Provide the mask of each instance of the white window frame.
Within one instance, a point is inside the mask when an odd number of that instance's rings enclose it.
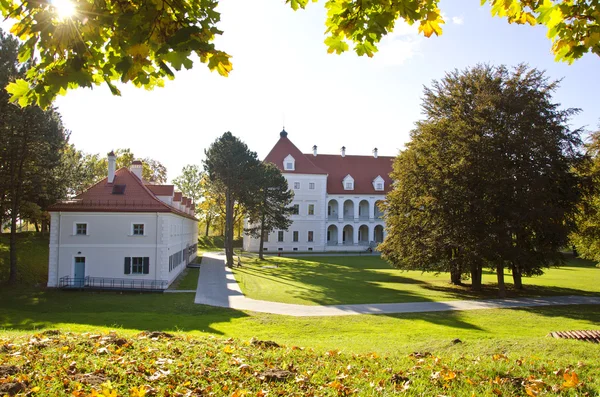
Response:
[[[343,180],[342,182],[344,190],[345,190],[349,191],[354,190],[354,180],[349,173]]]
[[[374,190],[379,191],[383,191],[385,188],[385,182],[383,178],[379,175],[378,175],[372,182]]]
[[[284,232],[282,231],[278,231],[278,242],[284,242]]]
[[[131,236],[139,237],[146,236],[146,227],[145,223],[137,222],[133,223],[132,221],[131,226]],[[142,225],[143,230],[143,234],[135,234],[135,226],[137,225]]]
[[[295,159],[290,155],[289,155],[284,159],[283,164],[284,171],[294,171],[295,169]]]
[[[301,183],[298,181],[294,181],[294,190],[300,190],[301,188]]]
[[[308,204],[308,210],[307,214],[311,216],[314,216],[315,212],[315,205],[313,204]],[[312,209],[312,214],[311,211],[311,207]]]
[[[299,242],[299,231],[293,231],[292,234],[292,242]]]
[[[89,236],[89,226],[88,222],[74,222],[73,227],[73,235],[76,236]],[[77,231],[77,225],[86,225],[86,233],[84,234],[78,234]]]
[[[315,190],[315,182],[309,182],[309,190]]]
[[[308,231],[307,234],[307,242],[314,242],[314,231]]]
[[[293,207],[295,211],[297,207],[297,213],[293,213],[292,215],[300,215],[300,205],[298,204],[293,204],[292,207]]]

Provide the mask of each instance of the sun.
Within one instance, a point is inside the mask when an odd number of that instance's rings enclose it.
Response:
[[[51,0],[51,3],[54,7],[57,14],[59,18],[63,20],[68,19],[74,16],[76,10],[75,6],[72,1],[68,0]]]

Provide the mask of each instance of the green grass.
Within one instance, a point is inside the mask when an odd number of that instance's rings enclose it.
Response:
[[[200,236],[198,239],[198,247],[199,251],[203,252],[212,251],[216,251],[220,250],[224,248],[224,236]],[[243,238],[234,238],[233,247],[236,248],[241,248],[243,243]]]
[[[125,333],[81,334],[53,332],[44,334],[0,336],[4,346],[0,353],[0,393],[19,384],[24,395],[89,397],[157,395],[194,396],[206,395],[227,396],[345,396],[349,395],[376,396],[397,394],[430,396],[443,395],[469,396],[474,395],[523,395],[540,391],[542,395],[579,396],[593,396],[600,387],[600,379],[597,375],[599,347],[588,349],[582,343],[558,341],[552,347],[563,353],[568,352],[573,355],[554,356],[557,352],[541,352],[506,351],[503,346],[483,346],[476,344],[461,343],[435,351],[423,351],[413,354],[380,355],[376,353],[355,354],[336,350],[318,351],[290,346],[265,347],[257,342],[141,333]],[[275,370],[282,378],[278,380],[268,377]]]
[[[199,268],[186,268],[171,285],[169,289],[184,290],[196,290],[197,288],[199,273]]]
[[[335,257],[302,257],[304,258],[267,257],[262,261],[252,257],[247,257],[242,268],[234,268],[234,274],[245,295],[253,299],[308,305],[410,302],[484,298],[496,298],[495,274],[486,271],[483,278],[485,286],[481,293],[473,293],[468,286],[455,286],[449,283],[449,275],[396,270],[390,267],[388,263],[376,256],[357,256]],[[525,291],[517,291],[511,288],[512,276],[507,272],[508,296],[596,295],[600,293],[600,269],[596,268],[592,262],[570,258],[563,267],[548,269],[542,277],[524,277]]]
[[[32,232],[17,233],[17,253],[18,275],[18,282],[25,284],[44,284],[47,282],[49,249],[48,246],[48,235]],[[10,236],[7,234],[0,234],[0,285],[8,279],[10,262],[9,253],[9,240]]]

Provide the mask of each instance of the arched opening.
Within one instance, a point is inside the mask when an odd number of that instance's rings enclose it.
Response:
[[[353,238],[354,238],[353,234],[354,228],[350,225],[346,225],[343,229],[342,237],[343,239],[343,244],[346,245],[353,245],[354,243]]]
[[[354,205],[353,201],[348,199],[344,202],[343,211],[343,215],[344,219],[354,219]]]
[[[379,200],[375,202],[374,215],[375,219],[382,219],[383,217],[383,211],[381,211],[380,206],[383,202],[382,200]]]
[[[338,204],[337,200],[333,199],[328,202],[327,215],[328,213],[328,219],[335,220],[339,219],[338,218],[338,212],[339,214]]]
[[[382,242],[384,237],[383,234],[383,226],[381,225],[377,225],[374,229],[374,241],[378,244]]]
[[[327,229],[327,245],[338,245],[338,229],[336,225],[330,225]]]
[[[366,200],[361,200],[359,204],[359,209],[358,207],[359,213],[359,219],[364,220],[368,220],[369,218],[369,202]]]
[[[358,234],[358,244],[361,245],[369,245],[369,230],[367,225],[362,225],[359,227]]]

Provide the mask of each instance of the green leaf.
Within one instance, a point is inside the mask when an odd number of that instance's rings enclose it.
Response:
[[[338,55],[348,50],[348,45],[343,39],[341,36],[330,36],[325,39],[324,43],[326,44],[328,48],[327,52],[329,53],[333,53],[335,51]]]
[[[18,102],[21,107],[24,107],[28,105],[28,98],[32,91],[32,89],[27,81],[21,79],[17,79],[16,81],[7,85],[6,90],[11,96],[10,101],[14,103],[14,102]]]

